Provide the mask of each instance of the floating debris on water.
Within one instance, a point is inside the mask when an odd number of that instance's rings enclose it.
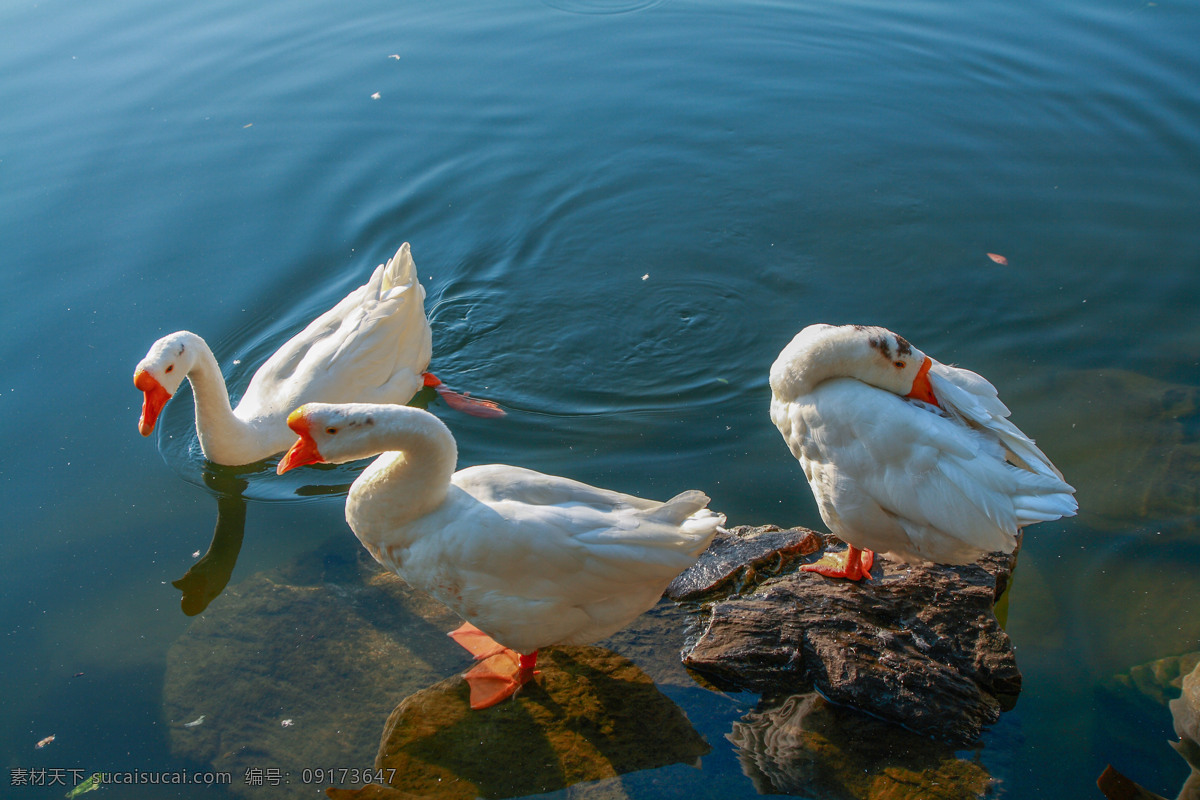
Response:
[[[294,724],[294,720],[290,719],[285,719],[281,721],[281,727],[290,727]]]
[[[44,738],[37,742],[36,747],[37,749],[41,749],[56,740],[56,736],[52,734]]]
[[[102,780],[102,774],[97,772],[79,784],[64,795],[69,800],[80,795],[100,788]]]
[[[1008,265],[1008,261],[1006,257],[1002,255],[993,253],[987,253],[987,256],[993,261],[998,264],[1003,265]]]
[[[184,723],[183,727],[196,727],[202,724],[205,719],[205,715],[201,715],[196,719],[188,723]]]

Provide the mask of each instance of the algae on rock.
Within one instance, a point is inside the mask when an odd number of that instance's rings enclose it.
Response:
[[[387,719],[374,767],[394,776],[390,786],[408,794],[450,799],[499,798],[536,794],[675,763],[694,763],[710,749],[680,708],[657,689],[653,681],[628,659],[600,647],[551,647],[540,653],[541,674],[510,700],[482,712],[470,710],[467,684],[455,675],[403,700]]]

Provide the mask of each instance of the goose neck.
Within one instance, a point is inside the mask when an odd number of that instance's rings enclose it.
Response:
[[[384,451],[356,480],[351,494],[355,504],[386,494],[386,505],[392,512],[392,522],[415,519],[430,513],[445,501],[457,460],[457,447],[452,434],[438,418],[427,412],[405,406],[393,406],[380,415],[377,431],[372,437],[376,452]]]
[[[197,337],[190,345],[195,352],[194,361],[187,375],[193,390],[197,433],[206,458],[217,463],[232,465],[250,463],[265,456],[250,452],[260,433],[251,425],[237,417],[233,410],[226,385],[215,356],[203,339]]]

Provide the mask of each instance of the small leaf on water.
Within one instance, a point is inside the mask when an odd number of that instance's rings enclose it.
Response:
[[[987,256],[993,261],[998,264],[1003,265],[1007,265],[1008,261],[1005,256],[993,253],[987,253]]]

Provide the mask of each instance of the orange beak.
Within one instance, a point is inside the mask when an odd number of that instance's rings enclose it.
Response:
[[[907,397],[925,402],[940,407],[932,388],[928,375],[932,362],[930,357],[926,356],[924,361],[918,373],[913,382],[912,387]]]
[[[316,444],[310,434],[309,420],[304,416],[301,408],[294,411],[288,417],[287,424],[300,437],[285,454],[277,466],[277,474],[281,475],[293,468],[309,464],[324,462],[324,458],[320,453]]]
[[[144,436],[148,436],[153,432],[158,418],[166,403],[172,397],[153,376],[144,370],[139,370],[135,373],[134,380],[135,387],[144,393],[144,402],[138,426],[140,433]]]

